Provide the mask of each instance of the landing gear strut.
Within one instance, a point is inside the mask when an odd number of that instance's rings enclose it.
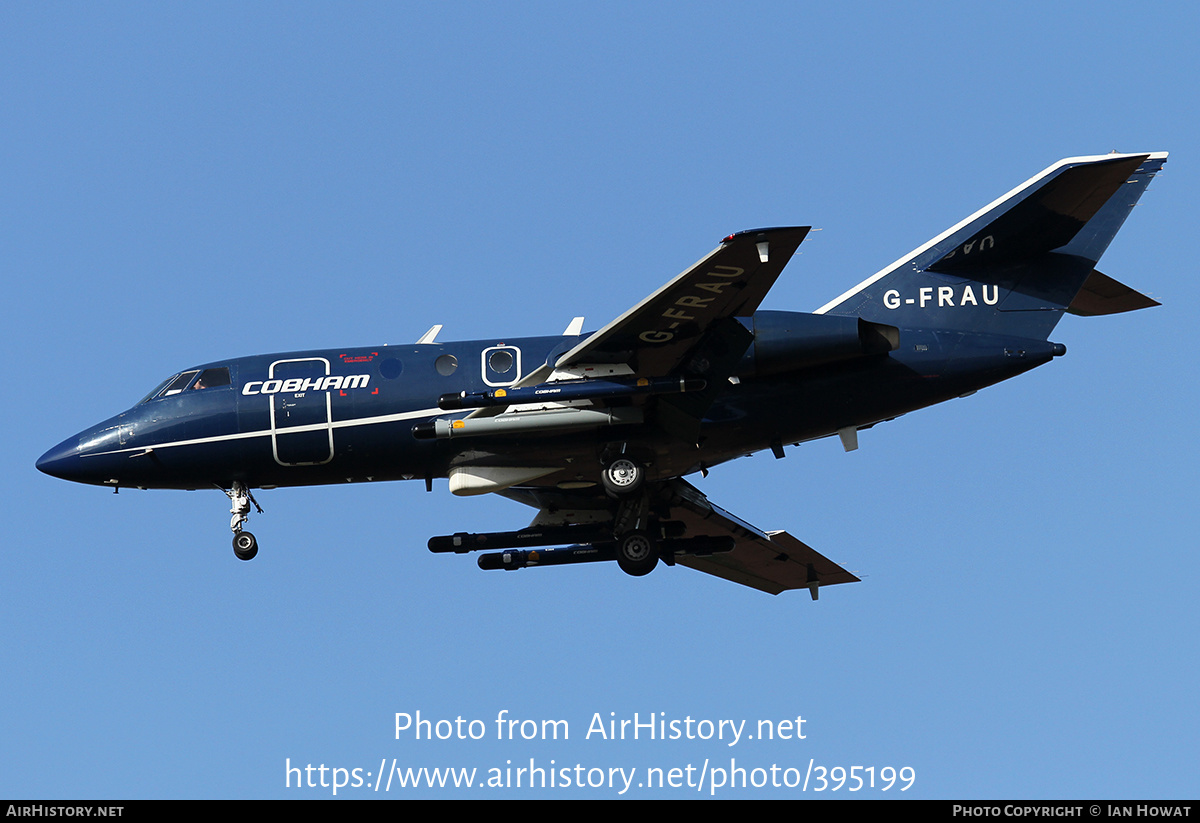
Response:
[[[258,546],[257,541],[253,534],[242,529],[242,524],[248,520],[251,503],[259,513],[263,511],[245,484],[240,481],[234,481],[231,490],[223,490],[231,501],[231,518],[230,527],[234,534],[233,539],[233,547],[235,555],[238,559],[245,561],[253,559],[258,554]]]
[[[613,530],[616,559],[621,570],[632,576],[644,576],[654,570],[659,560],[659,553],[656,537],[659,529],[652,527],[649,496],[645,493],[638,495],[626,495],[622,497],[614,517]],[[639,464],[625,458],[618,458],[610,467],[624,461],[638,468],[638,484],[644,472]],[[606,467],[605,476],[609,473]]]

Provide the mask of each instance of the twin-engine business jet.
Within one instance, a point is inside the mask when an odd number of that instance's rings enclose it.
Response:
[[[585,335],[578,317],[561,336],[440,343],[436,325],[413,345],[262,355],[200,365],[171,376],[132,408],[60,443],[37,461],[39,470],[60,478],[117,488],[220,488],[231,498],[234,553],[245,561],[257,555],[257,539],[244,529],[255,489],[365,481],[447,478],[454,495],[497,493],[536,509],[531,526],[517,531],[432,537],[432,552],[483,552],[479,567],[500,570],[614,559],[630,575],[645,575],[659,564],[682,565],[771,593],[807,587],[815,600],[820,587],[859,579],[785,531],[762,531],[711,503],[684,477],[765,448],[782,458],[786,446],[837,434],[846,450],[857,448],[857,431],[1018,375],[1066,352],[1047,339],[1064,312],[1099,316],[1158,304],[1096,270],[1096,263],[1168,155],[1153,153],[1064,159],[812,313],[756,310],[810,228],[768,228],[733,233],[708,255],[600,330]]]

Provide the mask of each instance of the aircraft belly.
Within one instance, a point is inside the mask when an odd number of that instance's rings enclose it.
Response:
[[[982,388],[1050,360],[1052,344],[1042,343],[1043,351],[1035,351],[1038,341],[969,340],[958,334],[941,340],[922,332],[909,332],[909,350],[856,363],[821,366],[790,375],[742,381],[717,399],[704,418],[698,447],[682,448],[687,435],[672,432],[669,423],[656,424],[650,412],[646,424],[557,434],[480,437],[465,441],[439,441],[451,449],[449,466],[519,469],[539,467],[538,476],[517,482],[521,486],[575,488],[597,482],[605,448],[616,444],[646,457],[648,480],[662,480],[689,474],[761,450],[834,435],[843,428],[861,428]],[[663,431],[675,436],[663,440]]]
[[[846,428],[863,428],[991,385],[1043,364],[1051,358],[1051,344],[1043,343],[1045,351],[1032,351],[1011,346],[990,347],[973,353],[958,345],[953,359],[938,351],[935,357],[922,356],[928,351],[897,353],[870,364],[815,369],[787,379],[744,381],[714,405],[704,423],[701,448],[661,467],[666,475],[706,468],[756,451],[831,436]],[[1038,341],[1024,341],[1030,348]]]

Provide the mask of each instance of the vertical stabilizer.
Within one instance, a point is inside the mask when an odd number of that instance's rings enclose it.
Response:
[[[943,328],[1046,339],[1065,311],[1080,308],[1076,298],[1087,283],[1093,292],[1102,278],[1107,289],[1122,288],[1143,300],[1123,300],[1124,310],[1155,304],[1093,269],[1151,180],[1167,160],[1167,153],[1105,155],[1064,159],[819,309],[817,314],[848,315],[907,328]]]

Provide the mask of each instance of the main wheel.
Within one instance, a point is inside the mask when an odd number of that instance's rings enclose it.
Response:
[[[233,538],[233,546],[234,552],[238,559],[248,561],[254,558],[258,552],[258,547],[256,539],[252,533],[245,531],[238,531]]]
[[[615,497],[626,496],[635,492],[641,487],[645,477],[645,469],[639,462],[627,457],[619,457],[604,467],[601,475],[602,483],[607,493]]]
[[[650,573],[656,567],[658,560],[657,548],[651,536],[645,532],[639,531],[631,531],[618,538],[616,548],[617,561],[620,568],[626,573],[633,576],[643,576]]]

